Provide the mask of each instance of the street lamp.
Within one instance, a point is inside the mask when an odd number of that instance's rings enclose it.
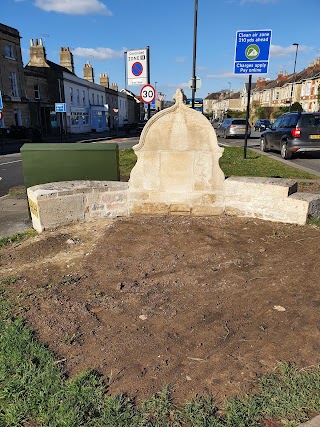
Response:
[[[293,90],[295,82],[296,76],[296,65],[298,50],[299,44],[297,43],[293,43],[293,46],[296,46],[295,57],[294,65],[294,69],[293,74],[294,74],[293,79],[293,81],[291,89],[290,101],[289,112],[291,111],[292,102],[293,94]]]
[[[194,109],[195,100],[196,84],[196,63],[197,43],[197,28],[198,8],[198,0],[194,0],[194,24],[193,45],[193,57],[192,78],[192,109]]]

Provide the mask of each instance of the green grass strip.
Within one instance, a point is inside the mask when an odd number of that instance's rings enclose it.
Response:
[[[239,147],[225,147],[223,155],[220,160],[220,166],[226,176],[250,176],[271,177],[275,177],[297,179],[319,179],[319,177],[290,166],[266,156],[249,149],[245,160],[243,157],[243,148]],[[120,173],[121,176],[129,176],[132,169],[136,162],[136,156],[132,148],[119,151]]]

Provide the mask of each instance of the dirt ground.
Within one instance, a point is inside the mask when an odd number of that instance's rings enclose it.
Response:
[[[105,378],[108,393],[125,393],[143,400],[167,385],[172,385],[177,403],[209,390],[220,400],[250,385],[254,376],[271,371],[279,361],[287,361],[306,366],[320,364],[320,269],[319,260],[320,228],[311,225],[299,226],[223,216],[208,218],[140,216],[75,225],[45,232],[24,242],[0,250],[0,280],[15,276],[21,277],[10,289],[16,313],[22,314],[39,339],[54,352],[57,362],[68,375],[73,376],[84,370],[97,370]]]

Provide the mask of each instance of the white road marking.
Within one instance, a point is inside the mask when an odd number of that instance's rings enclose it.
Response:
[[[17,161],[13,161],[4,163],[0,163],[0,166],[5,165],[12,164],[13,163],[22,162],[22,160],[15,160]]]

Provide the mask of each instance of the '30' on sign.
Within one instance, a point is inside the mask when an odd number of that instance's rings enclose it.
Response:
[[[156,94],[155,88],[151,85],[147,84],[148,85],[143,86],[140,92],[140,96],[143,102],[147,104],[152,103],[152,102],[155,98]]]

